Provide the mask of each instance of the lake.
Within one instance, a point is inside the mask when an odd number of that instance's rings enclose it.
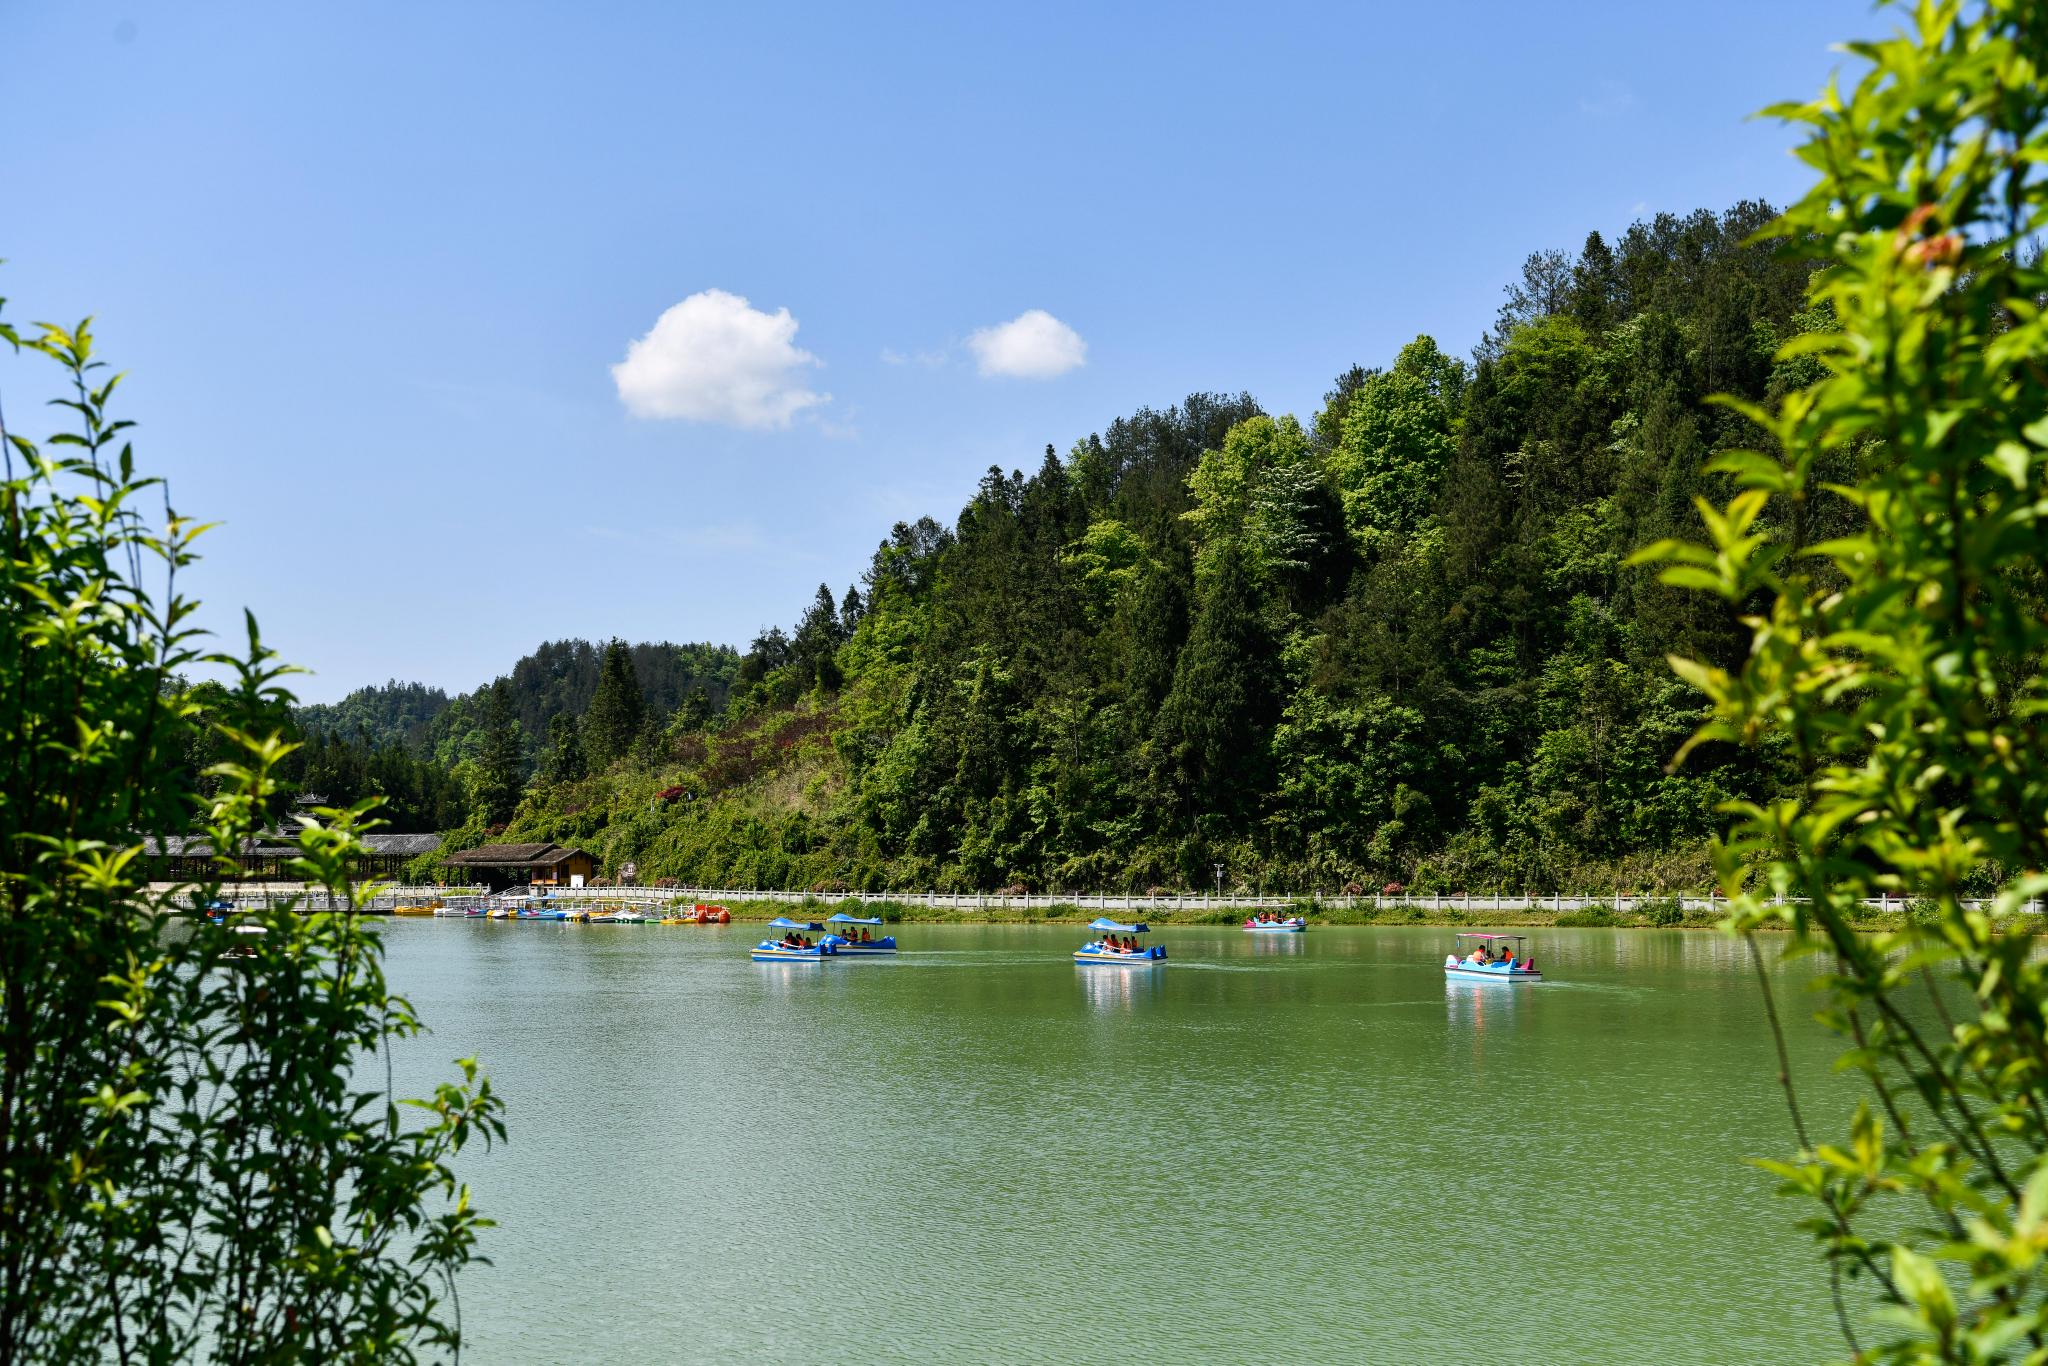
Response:
[[[400,1052],[400,1090],[421,1095],[455,1055],[476,1054],[508,1102],[509,1145],[463,1156],[495,1264],[464,1274],[460,1302],[472,1360],[493,1363],[656,1360],[1133,1360],[1765,1363],[1839,1358],[1821,1265],[1793,1221],[1807,1213],[1741,1159],[1792,1149],[1752,970],[1740,945],[1700,931],[1533,930],[1540,986],[1444,982],[1445,929],[1317,928],[1304,935],[1249,935],[1230,927],[1163,928],[1172,960],[1160,968],[1077,967],[1065,956],[1086,937],[1077,926],[898,925],[903,957],[807,965],[747,962],[760,926],[686,927],[412,920],[386,926],[390,978],[436,1031]],[[1775,971],[1803,1069],[1816,1071],[1832,1053],[1787,969]]]

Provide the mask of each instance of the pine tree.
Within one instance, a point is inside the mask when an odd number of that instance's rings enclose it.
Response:
[[[543,772],[548,779],[559,782],[575,781],[585,776],[587,771],[580,727],[575,717],[567,712],[555,714],[549,721],[547,746],[542,763]]]
[[[828,587],[821,583],[817,589],[813,604],[803,615],[792,641],[793,654],[805,681],[829,689],[838,688],[841,678],[833,657],[845,636],[833,597]]]
[[[1172,689],[1160,711],[1155,732],[1161,775],[1185,824],[1195,815],[1211,812],[1238,817],[1265,791],[1268,734],[1275,712],[1273,647],[1259,614],[1257,598],[1238,547],[1227,544],[1219,548],[1188,643],[1178,662]]]
[[[485,694],[482,719],[483,745],[477,760],[477,776],[474,799],[488,825],[501,825],[510,819],[518,802],[523,780],[521,736],[509,683],[500,677]]]
[[[645,717],[645,706],[629,647],[615,637],[605,647],[596,690],[582,721],[583,748],[592,770],[602,770],[630,750],[641,731]]]
[[[1590,333],[1603,333],[1615,320],[1620,282],[1615,257],[1598,230],[1588,233],[1578,261],[1573,268],[1569,311]]]

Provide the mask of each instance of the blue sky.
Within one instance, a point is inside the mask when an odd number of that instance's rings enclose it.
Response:
[[[1524,255],[1650,214],[1794,195],[1807,183],[1783,128],[1747,117],[1765,102],[1810,96],[1842,59],[1828,45],[1891,27],[1860,2],[1673,4],[837,7],[5,5],[0,12],[11,115],[0,125],[1,289],[15,321],[96,314],[147,469],[169,476],[178,509],[222,522],[191,582],[220,626],[249,605],[316,701],[395,675],[466,690],[548,637],[747,641],[762,625],[791,622],[823,579],[841,593],[893,521],[928,512],[950,521],[987,465],[1028,466],[1124,413],[1203,389],[1249,389],[1271,410],[1311,414],[1333,375],[1351,363],[1382,364],[1419,331],[1462,353],[1477,340]],[[1,360],[0,392],[15,430],[40,430],[36,367]]]

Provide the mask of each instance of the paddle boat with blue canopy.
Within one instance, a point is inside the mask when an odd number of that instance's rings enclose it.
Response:
[[[815,922],[799,922],[783,916],[769,922],[769,927],[785,931],[780,938],[765,939],[751,951],[752,962],[822,962],[825,957],[835,955],[838,950],[830,941],[835,935],[814,943],[804,942],[803,935],[807,932],[823,931],[824,926]]]
[[[893,935],[876,938],[863,938],[864,927],[872,926],[879,927],[884,923],[881,917],[855,917],[845,912],[839,912],[827,918],[825,925],[830,932],[821,943],[831,945],[837,956],[850,957],[893,955],[897,953],[897,943]]]
[[[1453,952],[1447,956],[1444,967],[1447,978],[1504,982],[1531,982],[1543,980],[1530,957],[1522,952],[1525,936],[1483,932],[1456,934]],[[1472,941],[1469,949],[1465,941]]]
[[[1306,930],[1306,919],[1300,916],[1280,917],[1265,911],[1243,921],[1242,927],[1246,932],[1261,933],[1300,933]]]
[[[1145,923],[1126,924],[1098,917],[1088,928],[1101,932],[1095,940],[1073,953],[1076,964],[1105,964],[1121,966],[1147,965],[1161,963],[1166,959],[1166,950],[1162,945],[1137,946],[1134,939],[1128,948],[1118,943],[1118,937],[1142,935],[1151,932]]]

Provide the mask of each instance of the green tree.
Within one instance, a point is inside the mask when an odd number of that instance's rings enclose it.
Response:
[[[1162,780],[1175,810],[1186,820],[1203,813],[1218,813],[1236,829],[1264,792],[1267,779],[1267,744],[1275,709],[1271,637],[1262,622],[1242,555],[1227,541],[1219,545],[1187,646],[1178,661],[1172,688],[1160,710],[1156,727]]]
[[[1309,438],[1295,418],[1256,416],[1231,427],[1219,449],[1206,452],[1187,481],[1195,505],[1184,515],[1195,531],[1197,576],[1205,580],[1224,557],[1235,557],[1256,586],[1278,586],[1306,570],[1319,545],[1313,509],[1323,476],[1311,456]]]
[[[403,1121],[379,1060],[388,1044],[422,1028],[408,1004],[385,989],[379,935],[363,922],[349,872],[374,802],[313,811],[294,835],[296,873],[321,889],[329,914],[302,914],[297,899],[249,918],[264,933],[244,938],[207,923],[167,927],[166,917],[217,898],[218,880],[154,892],[143,836],[197,834],[214,849],[234,849],[269,823],[290,743],[275,722],[290,699],[251,619],[245,654],[201,654],[180,581],[201,528],[171,512],[157,528],[138,510],[163,494],[137,473],[124,422],[108,415],[116,378],[100,378],[89,324],[23,338],[0,324],[0,339],[54,359],[65,369],[74,427],[42,445],[0,429],[0,601],[7,625],[0,633],[0,1361],[404,1361],[459,1352],[458,1320],[443,1300],[483,1224],[448,1165],[469,1138],[502,1136],[499,1105],[471,1064]],[[177,680],[202,662],[227,675],[201,699]],[[195,752],[209,763],[203,792],[189,764]]]
[[[672,728],[679,733],[699,731],[709,724],[715,713],[714,705],[707,690],[700,685],[687,693],[678,707],[672,721]]]
[[[1465,381],[1463,364],[1443,355],[1432,339],[1422,335],[1403,349],[1392,369],[1368,378],[1349,402],[1341,436],[1328,461],[1337,486],[1347,530],[1362,552],[1374,552],[1390,537],[1418,529],[1428,515],[1455,446],[1453,427]]]
[[[1770,439],[1766,451],[1728,451],[1709,465],[1740,488],[1726,503],[1700,505],[1712,544],[1652,546],[1669,585],[1707,591],[1748,612],[1749,648],[1738,667],[1674,658],[1714,712],[1692,743],[1738,742],[1782,748],[1799,777],[1778,799],[1740,803],[1716,864],[1742,934],[1781,920],[1792,929],[1792,951],[1826,955],[1827,1022],[1850,1046],[1841,1060],[1868,1088],[1842,1139],[1831,1140],[1778,1054],[1799,1152],[1767,1166],[1816,1211],[1808,1223],[1836,1275],[1843,1333],[1865,1361],[2038,1361],[2048,1354],[2048,967],[2021,907],[2048,891],[2048,593],[2048,333],[2041,318],[2048,276],[2026,239],[2048,216],[2038,151],[2048,133],[2048,22],[2037,5],[1921,4],[1893,38],[1853,48],[1870,66],[1851,90],[1775,111],[1811,129],[1802,155],[1822,179],[1771,231],[1824,264],[1811,289],[1836,322],[1788,342],[1780,358],[1817,357],[1826,372],[1773,405],[1737,405]],[[1868,937],[1850,929],[1861,898],[1884,894],[1930,907],[1894,932]],[[1862,1325],[1840,1295],[1841,1275],[1871,1288],[1884,1312]],[[1846,533],[1815,543],[1807,528],[1845,505]]]
[[[801,619],[791,641],[793,661],[807,684],[831,690],[837,688],[842,679],[834,656],[848,633],[843,628],[829,587],[821,583],[810,606]]]
[[[602,771],[628,751],[639,737],[645,718],[644,700],[630,650],[621,640],[614,638],[604,648],[595,692],[581,722],[582,738],[591,770]]]
[[[498,825],[510,820],[524,785],[524,769],[520,725],[515,715],[509,683],[501,677],[485,693],[481,721],[482,745],[476,760],[472,803],[486,825]]]
[[[1110,517],[1090,523],[1082,537],[1060,553],[1060,564],[1077,578],[1085,605],[1092,616],[1099,619],[1111,613],[1119,602],[1134,588],[1152,562],[1144,540],[1124,524]]]
[[[586,776],[587,770],[581,725],[573,715],[559,713],[549,720],[546,747],[542,758],[541,773],[552,782],[573,782]],[[703,692],[700,687],[692,695],[702,698]]]

